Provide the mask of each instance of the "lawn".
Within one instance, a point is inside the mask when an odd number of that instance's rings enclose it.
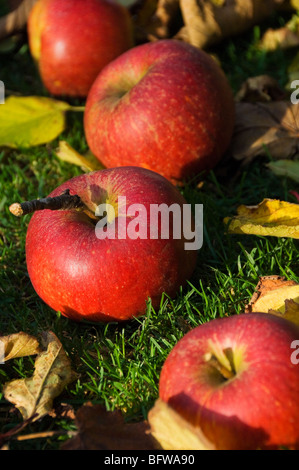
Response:
[[[65,140],[80,152],[87,151],[81,113],[69,113],[67,128],[59,138],[48,144],[24,150],[0,149],[0,307],[0,335],[6,335],[22,331],[37,336],[43,331],[51,330],[56,334],[70,358],[72,366],[79,375],[54,402],[57,407],[61,402],[71,405],[75,410],[88,401],[105,405],[108,410],[120,409],[128,421],[139,421],[144,419],[158,396],[159,375],[164,361],[175,344],[191,328],[215,318],[241,313],[253,294],[260,276],[277,275],[299,282],[299,264],[298,241],[290,238],[263,237],[226,234],[223,217],[234,215],[239,204],[256,205],[265,198],[277,198],[285,201],[296,202],[289,191],[296,189],[294,181],[275,175],[264,166],[271,158],[258,159],[240,169],[236,162],[227,169],[225,162],[204,178],[204,184],[199,187],[191,182],[180,189],[190,204],[202,203],[204,207],[204,242],[199,254],[196,270],[186,286],[173,298],[163,297],[159,309],[154,310],[149,303],[146,315],[125,324],[112,323],[107,325],[72,322],[46,306],[34,291],[27,273],[25,258],[25,238],[30,215],[17,219],[8,210],[11,203],[45,196],[64,181],[83,172],[80,168],[59,160],[54,153],[60,140]],[[266,53],[259,50],[257,44],[263,30],[269,26],[276,27],[285,23],[289,17],[276,14],[266,24],[256,27],[237,39],[228,39],[211,51],[217,55],[235,92],[246,78],[262,74],[269,74],[278,80],[282,87],[288,82],[288,67],[295,55],[295,51]],[[5,83],[8,94],[47,96],[39,77],[25,41],[16,50],[0,55],[0,79]],[[65,417],[48,416],[26,427],[25,434],[55,431],[51,436],[25,440],[12,439],[9,444],[10,449],[57,449],[68,436],[67,432],[75,430],[74,420]],[[0,367],[1,385],[13,379],[32,376],[35,358],[29,357],[13,360]],[[0,413],[1,433],[7,432],[22,421],[19,413],[1,394]]]

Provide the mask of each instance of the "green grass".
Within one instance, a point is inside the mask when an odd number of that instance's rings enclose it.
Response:
[[[294,240],[248,236],[229,235],[224,232],[223,217],[234,214],[239,204],[258,204],[265,196],[295,202],[288,190],[295,189],[295,182],[275,176],[265,168],[266,159],[253,162],[234,178],[223,177],[223,168],[217,168],[206,178],[202,190],[191,184],[181,190],[190,204],[204,203],[204,244],[199,253],[196,271],[186,286],[174,298],[162,297],[160,308],[155,311],[149,303],[146,316],[124,324],[95,325],[74,323],[53,311],[40,300],[34,291],[27,273],[25,258],[25,238],[30,215],[18,220],[7,209],[12,202],[44,196],[64,181],[82,172],[79,168],[59,161],[52,151],[58,146],[58,139],[50,144],[27,150],[0,149],[0,335],[24,331],[36,336],[45,330],[52,330],[59,338],[79,375],[78,379],[67,387],[54,403],[69,403],[76,409],[88,401],[104,404],[109,410],[120,409],[128,420],[140,420],[146,417],[158,394],[159,376],[164,360],[178,340],[189,330],[212,319],[241,313],[252,295],[260,275],[282,275],[299,282],[299,265],[298,242]],[[278,79],[282,86],[287,82],[287,68],[295,52],[266,54],[257,49],[257,43],[261,34],[260,26],[240,38],[227,40],[215,50],[235,91],[245,78],[267,72]],[[19,50],[1,57],[0,79],[4,81],[8,90],[22,94],[45,94],[27,47],[25,43]],[[31,375],[34,367],[33,357],[12,360],[0,368],[0,383]],[[66,140],[80,152],[87,150],[81,114],[69,115],[67,129],[60,138]],[[26,428],[26,433],[56,430],[74,431],[73,420],[48,416]],[[10,449],[57,449],[65,437],[55,436],[50,438],[10,442]],[[21,421],[19,413],[11,410],[12,406],[0,394],[0,432],[6,432]],[[270,20],[273,26],[280,26],[286,20],[279,15]]]

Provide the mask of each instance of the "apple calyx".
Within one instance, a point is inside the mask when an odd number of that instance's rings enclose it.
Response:
[[[73,210],[71,209],[80,210],[86,212],[88,216],[94,219],[95,217],[92,213],[82,201],[78,195],[71,195],[69,188],[60,195],[55,197],[49,197],[27,201],[20,203],[13,203],[9,208],[10,212],[14,215],[18,217],[32,213],[38,210],[42,210],[46,209],[53,210]]]

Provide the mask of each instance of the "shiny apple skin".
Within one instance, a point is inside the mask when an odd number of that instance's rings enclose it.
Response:
[[[185,250],[184,239],[130,239],[118,240],[108,239],[100,240],[95,233],[95,222],[85,214],[77,211],[52,211],[47,209],[35,213],[30,220],[26,240],[26,256],[28,272],[32,283],[38,295],[53,309],[74,320],[100,321],[104,322],[129,320],[145,313],[147,299],[151,298],[154,307],[158,309],[163,291],[171,296],[176,294],[179,288],[192,274],[196,264],[197,252],[193,250]],[[113,202],[118,195],[126,196],[127,204],[142,203],[150,214],[149,204],[176,203],[182,205],[187,203],[177,189],[163,177],[146,169],[130,167],[122,167],[93,172],[76,177],[64,183],[50,194],[51,196],[60,195],[65,189],[69,189],[71,194],[78,194],[93,213],[98,205],[108,198]]]
[[[49,92],[55,96],[78,97],[86,97],[91,86],[98,74],[108,63],[133,46],[133,29],[131,17],[127,9],[111,0],[38,0],[31,11],[28,21],[28,33],[30,49],[33,57],[37,62],[42,81]]]
[[[299,365],[291,362],[291,343],[299,338],[299,328],[288,321],[266,313],[234,315],[230,317],[213,320],[197,327],[186,334],[171,351],[164,364],[161,372],[159,390],[160,398],[169,404],[195,426],[200,426],[206,436],[219,449],[229,450],[248,449],[277,449],[283,446],[299,450]],[[222,349],[231,348],[233,352],[239,354],[239,369],[233,379],[223,380],[205,359],[212,349],[212,344]]]
[[[99,74],[88,95],[84,117],[84,126],[86,138],[91,150],[106,167],[133,165],[148,168],[161,174],[175,183],[207,171],[215,167],[222,158],[230,143],[234,127],[235,108],[233,94],[227,79],[219,65],[203,51],[188,44],[173,40],[162,40],[157,42],[140,45],[131,49],[112,62]]]

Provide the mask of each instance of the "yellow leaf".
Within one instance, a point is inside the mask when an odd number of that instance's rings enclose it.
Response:
[[[17,333],[5,336],[0,336],[0,343],[4,350],[4,362],[14,358],[21,357],[38,354],[40,352],[40,348],[38,340],[34,337],[22,332]]]
[[[293,8],[297,10],[299,10],[299,0],[291,0],[290,3]]]
[[[270,310],[274,310],[283,313],[285,312],[285,301],[291,299],[294,301],[299,302],[299,284],[294,286],[280,287],[280,288],[273,290],[266,294],[260,297],[254,304],[252,308],[252,312],[266,312],[266,313]]]
[[[82,107],[73,107],[65,102],[45,97],[32,96],[26,97],[22,97],[10,96],[0,108],[0,146],[6,146],[14,148],[22,147],[26,148],[46,143],[56,138],[65,128],[66,121],[65,116],[66,111],[83,111]]]
[[[15,404],[21,413],[24,420],[34,416],[33,421],[40,418],[50,412],[52,408],[53,399],[61,393],[66,385],[74,379],[75,375],[71,368],[70,361],[57,337],[51,332],[43,333],[43,343],[45,350],[38,355],[35,361],[35,370],[33,376],[28,378],[14,380],[6,384],[3,389],[4,397],[9,401]]]
[[[286,280],[279,276],[267,276],[261,278],[257,286],[254,294],[250,302],[245,309],[246,313],[253,313],[260,312],[272,314],[286,319],[298,325],[299,327],[299,284],[294,281]]]
[[[268,313],[284,318],[294,323],[299,326],[299,297],[297,297],[296,301],[292,299],[286,299],[285,301],[285,305],[284,310],[283,312],[275,310],[270,309]]]
[[[299,238],[299,204],[289,203],[284,201],[268,199],[264,199],[258,206],[249,206],[241,205],[237,210],[237,216],[233,217],[225,217],[224,222],[227,226],[229,233],[242,234],[249,234],[261,236],[269,236]]]
[[[193,426],[189,423],[167,404],[158,398],[148,416],[148,421],[150,425],[150,433],[164,450],[214,450],[215,448],[213,444],[205,437],[200,428]]]
[[[225,2],[225,0],[211,0],[212,4],[217,7],[223,7],[223,6]]]
[[[74,164],[81,167],[86,171],[91,171],[98,170],[104,168],[101,164],[96,158],[96,157],[89,153],[84,156],[80,154],[65,141],[60,141],[58,149],[56,150],[56,154],[58,158],[69,163]]]

